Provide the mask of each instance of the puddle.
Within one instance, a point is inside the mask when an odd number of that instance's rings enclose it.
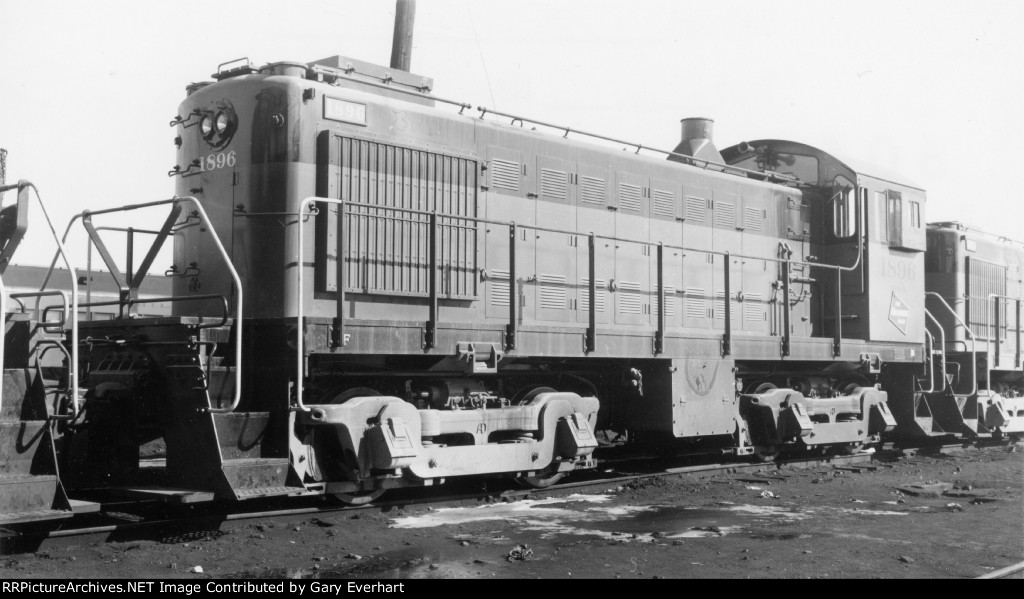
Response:
[[[245,573],[250,578],[476,578],[507,574],[501,567],[505,561],[502,557],[515,543],[522,542],[522,533],[532,532],[536,534],[530,542],[558,537],[588,537],[623,543],[679,543],[681,539],[713,538],[743,534],[762,540],[786,540],[811,536],[790,530],[775,532],[772,528],[823,517],[904,516],[907,512],[827,506],[801,510],[794,504],[775,502],[771,504],[737,504],[725,502],[703,507],[688,507],[668,505],[603,505],[611,502],[612,496],[577,494],[562,498],[530,499],[504,504],[489,504],[471,507],[440,508],[420,514],[391,519],[391,527],[408,530],[486,522],[501,523],[478,532],[451,534],[444,538],[459,542],[456,547],[438,548],[436,543],[366,557],[360,560],[340,560],[334,564],[322,563],[319,568],[281,569]],[[480,547],[488,547],[486,561],[473,560],[481,555]]]
[[[796,512],[793,508],[784,506],[738,505],[727,503],[701,508],[658,505],[637,505],[601,506],[612,498],[607,495],[577,495],[560,498],[526,500],[507,504],[487,505],[465,508],[443,508],[424,514],[393,519],[391,527],[409,529],[492,521],[503,521],[517,526],[518,530],[536,532],[544,539],[560,536],[588,536],[623,542],[656,542],[660,539],[709,538],[741,533],[750,526],[782,521],[794,521],[809,518],[809,514]]]

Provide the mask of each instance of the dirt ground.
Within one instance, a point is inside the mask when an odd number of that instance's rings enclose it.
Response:
[[[223,523],[218,530],[180,537],[122,542],[70,539],[32,554],[0,557],[3,578],[372,578],[920,578],[975,577],[1024,560],[1024,445],[974,449],[874,462],[878,470],[857,472],[824,466],[759,473],[690,474],[580,492],[564,491],[507,503],[464,502],[428,508],[415,506],[260,521],[247,520]]]

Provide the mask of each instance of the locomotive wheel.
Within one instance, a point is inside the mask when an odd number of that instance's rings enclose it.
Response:
[[[544,386],[538,386],[536,387],[525,387],[513,396],[511,401],[511,405],[525,405],[542,393],[550,393],[555,392],[555,389]]]
[[[781,449],[777,446],[755,446],[753,454],[755,461],[764,462],[773,462],[779,455]]]
[[[855,443],[850,443],[843,446],[841,450],[843,454],[848,455],[854,455],[863,451],[864,447],[864,442],[857,442]]]
[[[380,395],[379,391],[365,387],[357,387],[340,391],[335,390],[325,394],[325,401],[318,402],[322,405],[329,404],[337,405],[355,397],[374,396]],[[374,490],[351,493],[335,493],[330,495],[338,501],[346,505],[363,505],[373,502],[384,494],[385,489],[374,489]],[[324,447],[330,442],[326,439],[317,437],[321,435],[326,436],[327,430],[322,427],[313,427],[311,431],[311,446],[316,447]],[[345,471],[345,467],[338,464],[320,464],[318,469],[330,472],[339,478],[345,476],[338,471]],[[325,453],[330,459],[342,459],[337,453],[329,450]]]
[[[354,493],[336,493],[331,495],[342,504],[354,506],[363,505],[373,502],[385,493],[385,489],[374,489],[376,490]]]
[[[516,477],[516,483],[524,488],[545,488],[554,484],[563,477],[565,473],[561,472],[555,472],[551,473],[541,473],[536,476],[528,477]],[[525,388],[514,396],[511,402],[512,405],[526,405],[540,394],[555,392],[553,388],[542,386]]]
[[[863,377],[852,377],[843,380],[835,386],[839,392],[844,395],[851,395],[856,388],[861,387],[869,387],[869,381]]]

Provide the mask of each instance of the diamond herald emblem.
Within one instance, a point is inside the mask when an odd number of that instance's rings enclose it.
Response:
[[[889,320],[903,335],[907,335],[907,328],[909,320],[909,316],[910,310],[908,305],[893,292],[891,298],[889,314]]]

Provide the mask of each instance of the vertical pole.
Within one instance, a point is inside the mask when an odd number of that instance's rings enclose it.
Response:
[[[585,339],[585,352],[593,352],[596,348],[596,238],[594,233],[590,233],[588,239],[588,294],[589,299],[588,304],[588,327]]]
[[[731,354],[731,292],[730,269],[731,256],[728,251],[723,255],[724,267],[724,294],[723,303],[725,324],[722,347],[722,355],[727,356]]]
[[[994,365],[999,368],[1000,365],[1000,330],[1001,326],[1000,303],[1000,296],[996,296],[992,299],[994,300],[995,320],[995,346]]]
[[[337,348],[344,347],[347,343],[345,336],[345,306],[346,266],[346,257],[345,244],[347,240],[345,233],[345,220],[346,204],[343,200],[338,206],[337,228],[336,269],[336,317],[334,341],[333,346]]]
[[[664,247],[662,242],[659,242],[657,249],[657,292],[658,302],[657,325],[654,347],[654,353],[657,354],[663,353],[664,349],[665,315],[666,315],[665,306],[664,271]]]
[[[783,337],[781,349],[781,355],[785,357],[790,355],[790,340],[791,336],[790,309],[790,262],[788,258],[782,263],[783,271],[782,287],[783,303]]]
[[[6,185],[6,161],[8,153],[6,149],[0,148],[0,187]],[[3,191],[0,191],[0,201],[2,201],[4,193]]]
[[[415,12],[415,0],[397,0],[392,52],[390,67],[408,72],[410,70]]]
[[[1021,365],[1021,324],[1020,320],[1021,316],[1021,299],[1017,298],[1015,303],[1016,305],[1015,332],[1016,349],[1015,352],[1015,368],[1019,368]]]
[[[436,332],[438,301],[437,276],[438,267],[437,260],[437,250],[438,228],[437,214],[436,210],[430,213],[429,256],[430,269],[429,276],[429,312],[425,338],[425,347],[428,349],[436,347]]]
[[[126,265],[125,281],[127,288],[121,290],[120,294],[123,301],[121,311],[123,316],[130,316],[132,312],[132,304],[129,302],[135,298],[132,289],[132,284],[134,265],[134,243],[133,228],[129,227],[127,230]],[[125,300],[129,301],[125,306]]]
[[[86,304],[89,305],[87,312],[87,320],[92,322],[92,309],[91,304],[92,296],[91,292],[92,282],[92,253],[93,243],[91,237],[87,242],[87,262],[86,275],[87,279],[86,296]]]
[[[126,266],[126,282],[131,288],[134,276],[134,231],[133,227],[127,227],[127,243]]]
[[[970,256],[965,257],[964,280],[964,287],[965,291],[964,296],[964,319],[966,327],[964,328],[968,328],[972,325],[971,318],[971,263]]]
[[[509,225],[509,301],[509,321],[506,328],[506,337],[505,342],[506,350],[512,350],[516,348],[516,343],[518,297],[518,288],[516,269],[516,248],[517,226],[514,222]]]
[[[842,292],[841,287],[842,275],[842,271],[836,269],[835,274],[836,278],[835,291],[835,320],[833,346],[833,356],[837,357],[841,355],[842,335]]]

